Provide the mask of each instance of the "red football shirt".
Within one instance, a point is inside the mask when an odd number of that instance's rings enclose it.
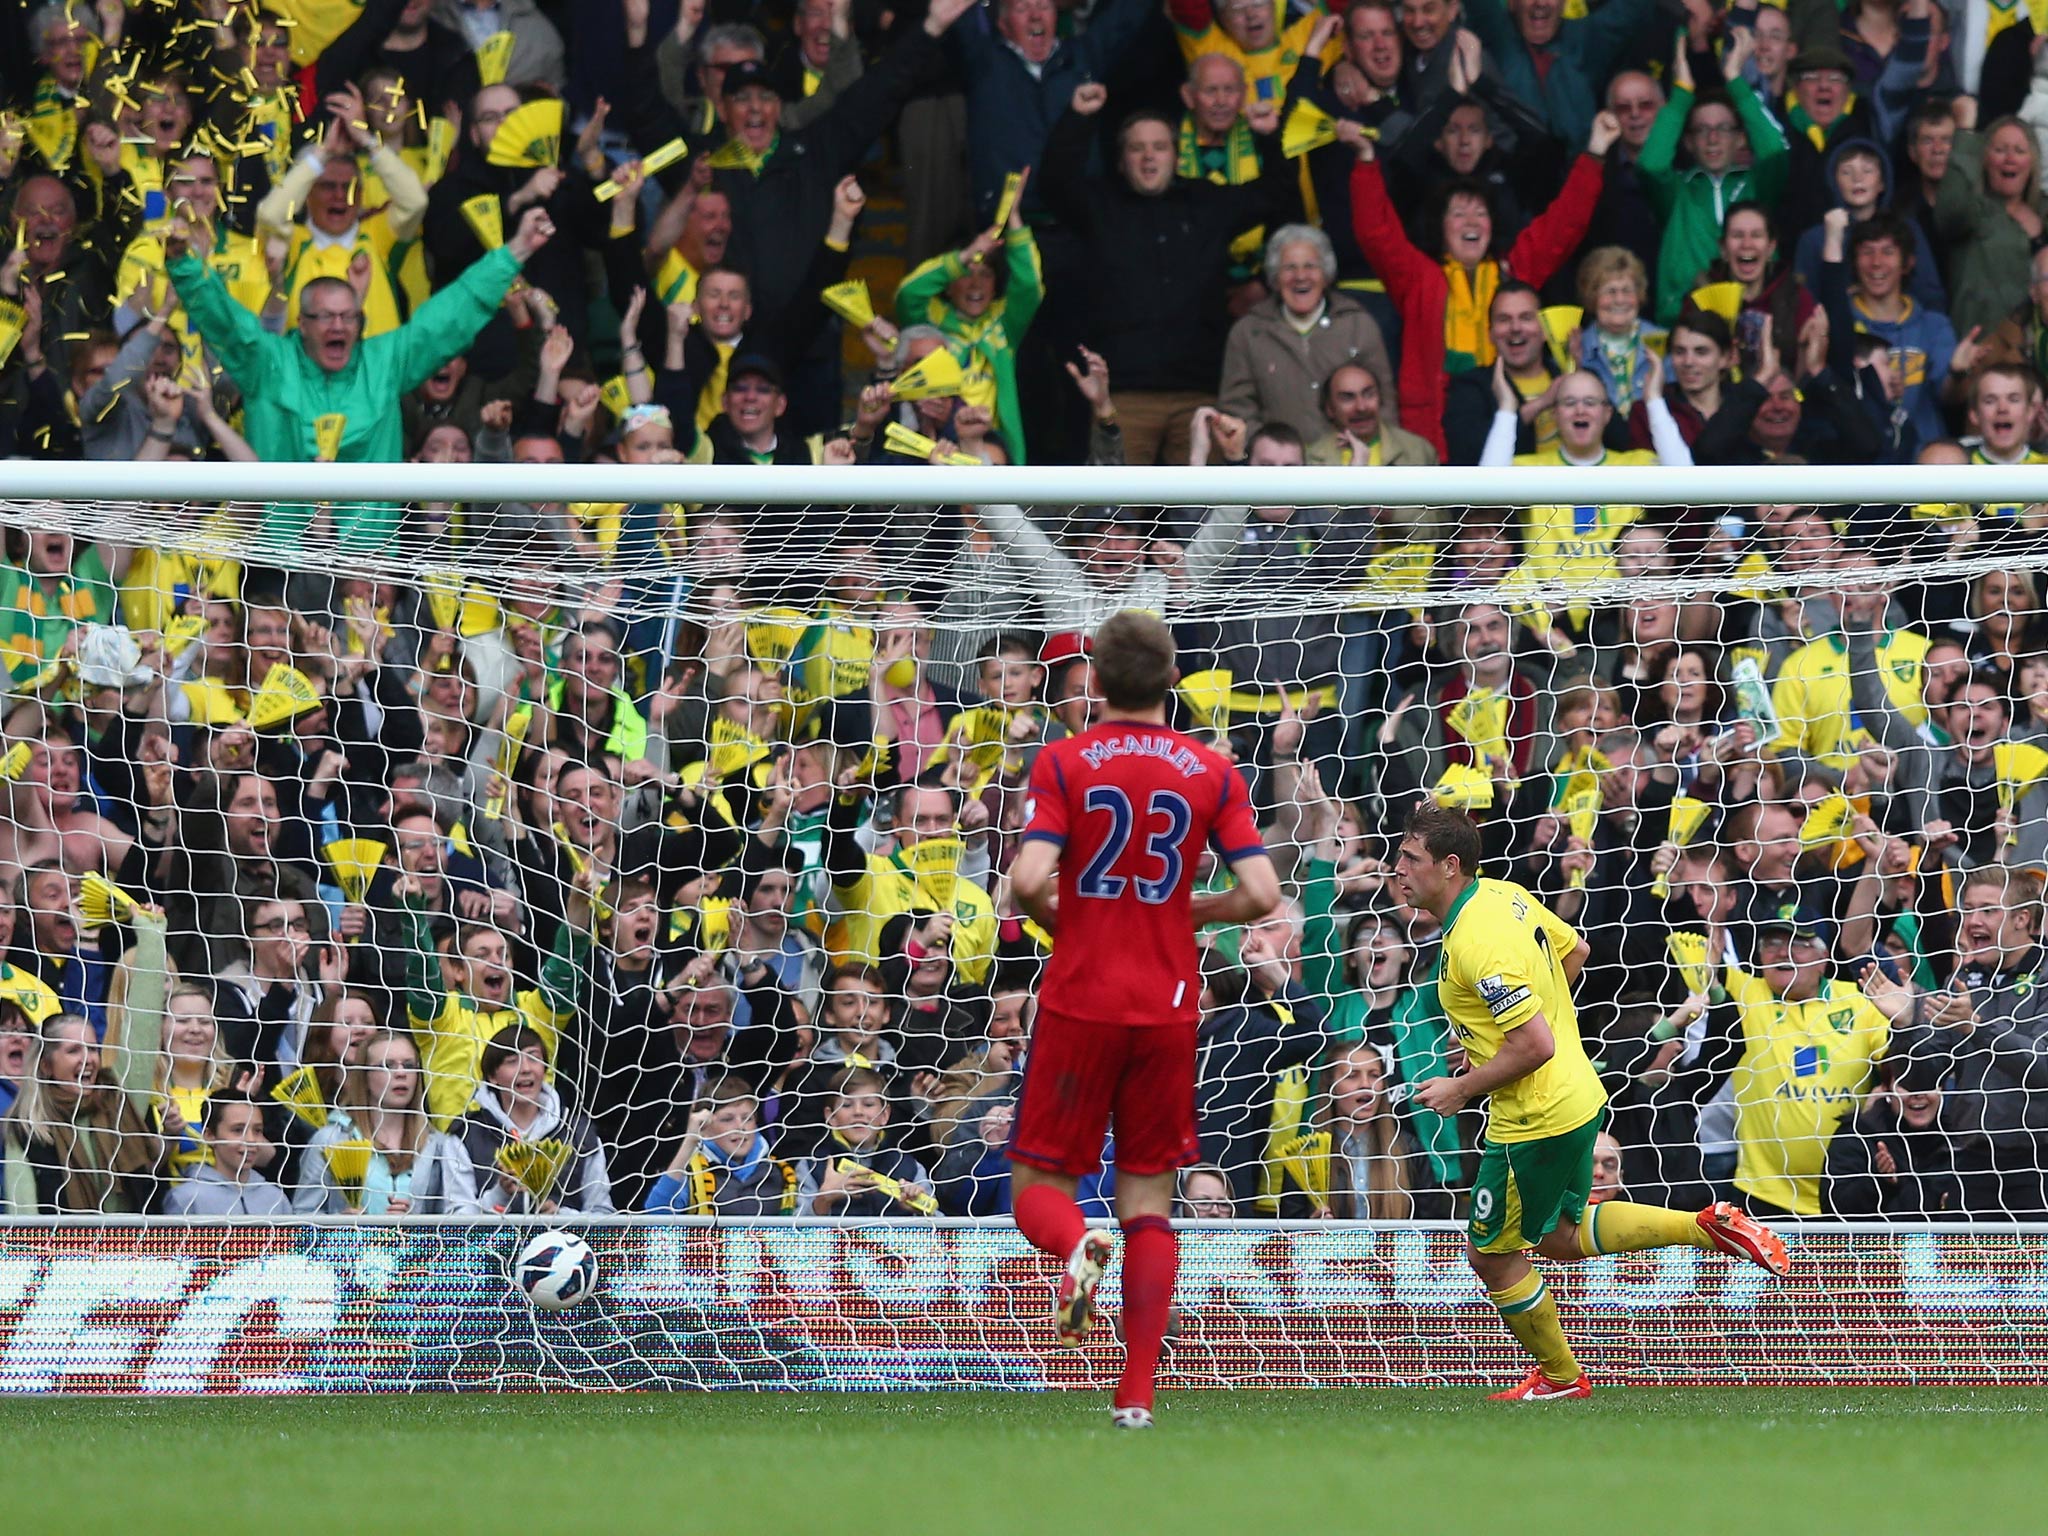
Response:
[[[1199,1014],[1200,977],[1190,910],[1197,860],[1207,843],[1228,863],[1264,852],[1244,782],[1231,762],[1185,735],[1162,725],[1112,720],[1040,750],[1034,765],[1025,839],[1047,840],[1061,848],[1058,919],[1041,1001],[1053,1013],[1107,1023],[1157,1025],[1193,1022]]]

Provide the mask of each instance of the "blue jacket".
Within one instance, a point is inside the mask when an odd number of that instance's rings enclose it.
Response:
[[[1957,341],[1950,318],[1907,297],[1905,314],[1898,322],[1870,319],[1849,294],[1848,262],[1821,263],[1819,295],[1830,321],[1830,361],[1841,377],[1853,376],[1855,338],[1861,334],[1880,335],[1898,353],[1905,384],[1900,403],[1920,443],[1931,442],[1946,435],[1938,402]]]
[[[1078,85],[1105,77],[1154,12],[1150,0],[1105,0],[1082,35],[1061,40],[1035,78],[1020,56],[995,29],[993,7],[975,7],[945,34],[965,76],[970,181],[978,218],[991,217],[1007,174],[1036,164],[1053,125],[1067,109]],[[1036,179],[1026,190],[1027,207],[1039,204]]]

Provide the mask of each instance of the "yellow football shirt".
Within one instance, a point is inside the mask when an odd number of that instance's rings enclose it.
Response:
[[[1808,1217],[1820,1215],[1820,1179],[1829,1140],[1861,1099],[1888,1044],[1890,1022],[1851,982],[1823,981],[1819,995],[1803,1003],[1781,1002],[1760,977],[1729,969],[1724,983],[1739,1012],[1744,1051],[1732,1074],[1738,1150],[1737,1189]]]
[[[1583,1049],[1563,961],[1578,945],[1579,935],[1522,887],[1511,882],[1481,879],[1465,889],[1447,916],[1438,983],[1439,1003],[1473,1066],[1482,1065],[1500,1051],[1508,1032],[1543,1014],[1556,1046],[1552,1058],[1533,1072],[1496,1090],[1490,1097],[1487,1139],[1498,1143],[1526,1142],[1562,1135],[1586,1125],[1604,1106],[1608,1098]]]
[[[540,989],[518,991],[515,1006],[496,1008],[452,992],[443,996],[439,1012],[431,1020],[409,1012],[408,1022],[421,1054],[426,1081],[426,1104],[433,1127],[443,1130],[467,1109],[480,1082],[481,1057],[485,1046],[498,1031],[519,1023],[534,1029],[545,1042],[549,1062],[548,1081],[553,1082],[553,1064],[558,1055],[559,1027],[573,1015],[555,1012]]]
[[[1612,550],[1621,532],[1644,517],[1643,507],[1620,505],[1546,505],[1526,508],[1524,534],[1525,562],[1531,577],[1541,584],[1559,583],[1575,589],[1619,580],[1619,572]],[[1629,467],[1658,464],[1657,455],[1647,450],[1607,451],[1594,468],[1613,466]],[[1568,465],[1560,449],[1515,456],[1515,466],[1556,467]],[[1580,628],[1590,619],[1590,608],[1576,602],[1569,610]]]
[[[1873,739],[1853,709],[1846,643],[1840,636],[1828,636],[1801,647],[1785,661],[1773,686],[1772,703],[1782,733],[1772,745],[1775,750],[1800,750],[1819,758],[1845,758]],[[1930,644],[1927,638],[1904,630],[1880,636],[1876,648],[1880,672],[1892,705],[1917,729],[1929,718],[1922,694],[1922,662]]]

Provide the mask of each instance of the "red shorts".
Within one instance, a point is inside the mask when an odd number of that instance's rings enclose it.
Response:
[[[1031,1033],[1020,1105],[1007,1152],[1009,1159],[1070,1177],[1087,1177],[1099,1168],[1106,1130],[1114,1126],[1116,1167],[1133,1175],[1160,1175],[1200,1160],[1195,1108],[1196,1028],[1193,1023],[1161,1026],[1100,1023],[1041,1011]]]

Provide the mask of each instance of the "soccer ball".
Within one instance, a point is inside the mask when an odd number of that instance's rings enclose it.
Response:
[[[521,1250],[515,1263],[514,1280],[536,1308],[551,1312],[569,1309],[586,1299],[596,1288],[598,1270],[594,1252],[580,1236],[561,1230],[547,1230],[533,1237]]]

